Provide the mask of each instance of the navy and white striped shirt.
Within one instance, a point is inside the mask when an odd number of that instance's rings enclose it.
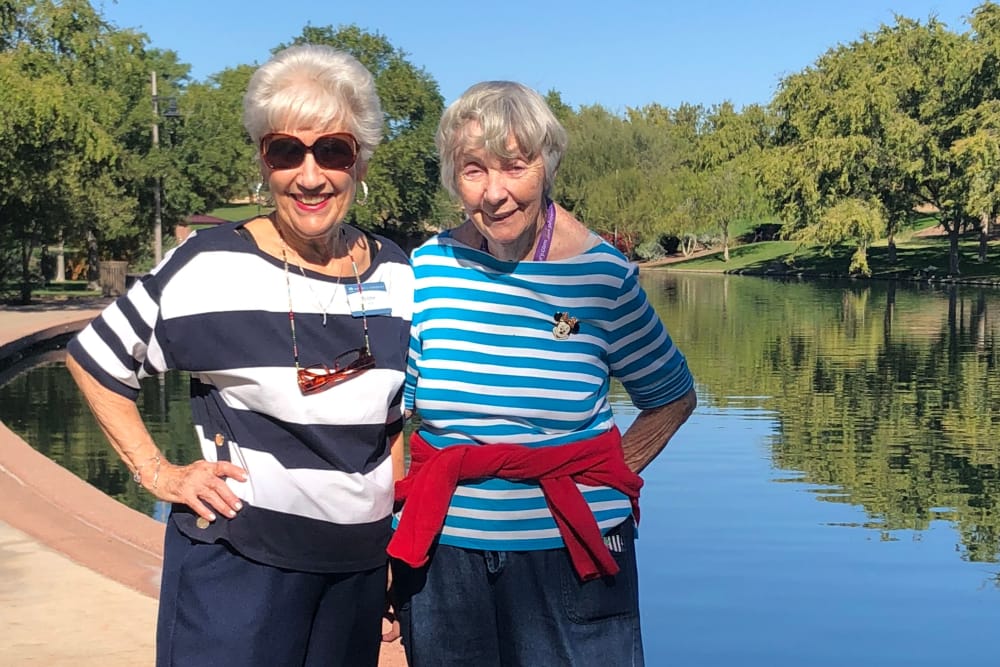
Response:
[[[205,460],[230,460],[248,471],[248,481],[226,480],[245,506],[232,521],[222,516],[206,529],[198,528],[190,508],[175,506],[171,519],[191,538],[202,541],[226,541],[246,557],[275,566],[314,572],[358,571],[382,565],[391,528],[393,481],[388,438],[401,429],[400,406],[412,305],[413,276],[405,253],[391,241],[377,236],[381,247],[361,279],[367,288],[383,282],[388,312],[367,315],[375,369],[319,393],[304,396],[297,387],[289,322],[289,293],[282,261],[263,252],[232,223],[196,233],[166,256],[161,265],[110,306],[69,344],[69,352],[105,387],[133,400],[138,394],[140,378],[174,370],[190,371],[192,416]],[[332,363],[335,356],[363,344],[362,319],[348,305],[347,288],[356,285],[355,277],[338,279],[307,271],[303,277],[294,265],[288,274],[301,364]]]
[[[610,377],[618,378],[639,409],[659,407],[680,398],[692,388],[693,381],[685,360],[639,286],[636,267],[603,240],[581,255],[563,260],[506,262],[456,241],[447,231],[414,250],[415,298],[404,405],[420,414],[420,435],[437,449],[460,444],[515,444],[537,447],[557,446],[597,436],[615,426],[609,396]],[[453,497],[439,542],[472,549],[531,550],[562,547],[563,542],[538,484],[490,479],[461,484]],[[620,524],[632,512],[628,498],[612,488],[579,486],[604,532]],[[554,336],[556,312],[578,319],[579,331],[564,338]]]

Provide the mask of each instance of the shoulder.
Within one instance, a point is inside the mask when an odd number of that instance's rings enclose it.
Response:
[[[549,256],[550,260],[558,260],[572,258],[583,254],[595,245],[594,236],[590,230],[571,213],[556,203],[555,231]]]
[[[369,233],[370,237],[375,239],[378,245],[378,250],[376,256],[376,262],[385,262],[409,264],[409,259],[406,254],[398,244],[385,236],[373,233]]]
[[[568,213],[563,225],[564,229],[561,250],[552,259],[571,272],[579,272],[611,279],[612,283],[620,284],[636,277],[638,272],[637,266],[610,243]],[[560,250],[559,246],[554,246],[554,250]]]
[[[455,240],[454,233],[458,230],[457,229],[446,230],[432,236],[414,249],[411,255],[414,266],[429,257],[440,256],[452,253],[453,249],[457,247],[468,247],[464,244]]]
[[[180,244],[167,253],[162,264],[151,272],[157,276],[160,282],[166,281],[206,253],[216,253],[212,261],[217,270],[224,270],[225,263],[236,256],[249,252],[253,252],[255,247],[252,242],[241,236],[237,231],[244,221],[235,221],[195,231]]]
[[[210,249],[232,249],[249,242],[244,238],[240,236],[239,231],[248,221],[242,220],[225,223],[195,231],[183,242],[178,246],[176,250],[186,249],[192,252]]]

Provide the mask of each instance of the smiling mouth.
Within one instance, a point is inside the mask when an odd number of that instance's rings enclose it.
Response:
[[[300,194],[291,194],[291,197],[301,204],[309,206],[314,206],[319,205],[327,201],[333,197],[333,193],[325,193],[323,194],[314,194],[310,195]]]
[[[517,210],[505,213],[485,214],[485,217],[491,222],[502,222],[506,220],[512,216]]]

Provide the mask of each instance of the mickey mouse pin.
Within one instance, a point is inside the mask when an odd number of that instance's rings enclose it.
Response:
[[[569,315],[569,313],[557,312],[554,316],[554,320],[556,324],[553,328],[553,334],[556,339],[562,340],[568,338],[570,334],[574,334],[579,332],[579,324],[578,319]]]

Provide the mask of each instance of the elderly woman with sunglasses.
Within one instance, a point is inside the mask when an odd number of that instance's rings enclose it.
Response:
[[[642,471],[694,410],[696,399],[688,367],[639,285],[636,266],[551,199],[553,180],[567,142],[565,132],[539,94],[515,82],[488,82],[474,85],[446,110],[437,133],[443,184],[463,205],[466,222],[433,238],[413,252],[416,289],[404,407],[420,415],[420,425],[410,439],[411,468],[396,488],[397,501],[405,502],[390,547],[404,646],[411,667],[478,665],[642,665],[634,539]],[[609,401],[610,379],[617,377],[640,412],[623,436],[617,429]]]
[[[394,480],[402,473],[402,394],[414,281],[407,257],[396,244],[343,223],[358,191],[367,194],[363,178],[384,126],[372,75],[351,55],[326,47],[303,45],[281,51],[252,75],[244,101],[244,125],[260,151],[261,171],[275,202],[272,214],[197,232],[184,242],[75,338],[69,346],[69,367],[110,441],[139,484],[172,507],[166,530],[157,637],[157,665],[353,665],[377,665],[385,608]],[[135,406],[142,378],[170,370],[190,372],[192,417],[203,460],[185,464],[171,459],[173,448],[154,442]]]

